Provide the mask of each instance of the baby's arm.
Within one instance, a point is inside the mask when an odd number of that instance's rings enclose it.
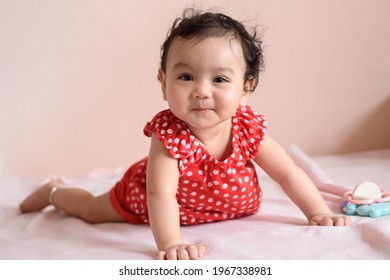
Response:
[[[296,165],[286,152],[282,149],[278,143],[272,139],[269,135],[265,135],[264,140],[260,148],[259,153],[255,159],[256,163],[273,179],[278,183],[290,198],[301,210],[307,218],[310,225],[334,226],[340,226],[349,225],[351,222],[349,217],[334,215],[330,210],[326,204],[317,188],[304,171]]]
[[[197,246],[184,243],[180,229],[179,208],[176,198],[176,194],[179,176],[177,160],[173,158],[164,147],[162,142],[153,134],[151,142],[151,146],[148,159],[147,176],[147,199],[150,225],[159,251],[157,258],[162,259],[195,259],[202,255],[205,251],[204,247],[200,245]]]

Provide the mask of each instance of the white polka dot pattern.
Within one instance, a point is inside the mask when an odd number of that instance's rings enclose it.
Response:
[[[266,122],[264,116],[254,112],[249,106],[238,108],[236,115],[232,117],[232,144],[233,150],[231,155],[223,161],[216,160],[197,140],[190,132],[185,123],[175,117],[169,109],[159,113],[145,126],[144,133],[148,136],[155,133],[173,157],[179,160],[180,177],[176,196],[179,206],[181,224],[189,225],[229,219],[256,213],[261,203],[262,195],[255,169],[251,160],[256,157],[266,130]],[[132,166],[122,179],[122,183],[118,183],[113,191],[116,198],[112,199],[113,202],[118,201],[115,208],[130,222],[148,223],[145,186],[146,182],[146,166],[147,158]]]

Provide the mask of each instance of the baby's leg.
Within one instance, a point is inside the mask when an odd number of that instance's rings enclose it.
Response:
[[[55,182],[51,182],[44,185],[38,189],[23,201],[20,206],[21,213],[35,212],[33,211],[40,211],[47,206],[52,205],[70,215],[81,219],[87,222],[92,223],[117,222],[123,222],[125,221],[114,209],[110,201],[110,193],[108,192],[96,197],[90,193],[82,189],[76,188],[61,187]],[[56,186],[57,188],[53,193],[52,191]],[[50,196],[51,201],[48,200]]]
[[[21,212],[23,213],[27,213],[31,212],[40,211],[44,208],[50,205],[49,200],[50,191],[59,184],[55,181],[50,181],[52,182],[47,183],[39,188],[31,194],[21,203],[19,207]]]

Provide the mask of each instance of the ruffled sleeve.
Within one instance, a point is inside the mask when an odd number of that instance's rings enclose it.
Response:
[[[233,119],[233,125],[234,137],[233,139],[235,148],[241,150],[241,154],[247,159],[254,159],[257,155],[259,151],[263,138],[266,133],[267,126],[266,121],[264,115],[257,114],[250,106],[243,106],[238,108],[236,115]]]
[[[157,114],[151,121],[147,123],[144,129],[144,134],[150,138],[154,132],[159,140],[163,141],[164,146],[174,158],[183,160],[194,154],[194,146],[200,145],[194,139],[185,123],[179,119],[169,110],[164,110]]]

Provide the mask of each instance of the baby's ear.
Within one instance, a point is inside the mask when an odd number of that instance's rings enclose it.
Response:
[[[250,92],[253,90],[255,83],[255,78],[251,78],[253,79],[249,79],[245,82],[244,87],[244,91],[249,93]]]
[[[253,88],[255,80],[253,79],[249,80],[247,80],[244,85],[243,91],[240,103],[241,106],[246,106],[247,104],[248,98],[249,100],[249,95]]]
[[[161,87],[163,95],[163,99],[166,100],[167,100],[166,91],[166,76],[164,70],[161,68],[159,68],[158,73],[158,80],[160,81],[161,85]]]

